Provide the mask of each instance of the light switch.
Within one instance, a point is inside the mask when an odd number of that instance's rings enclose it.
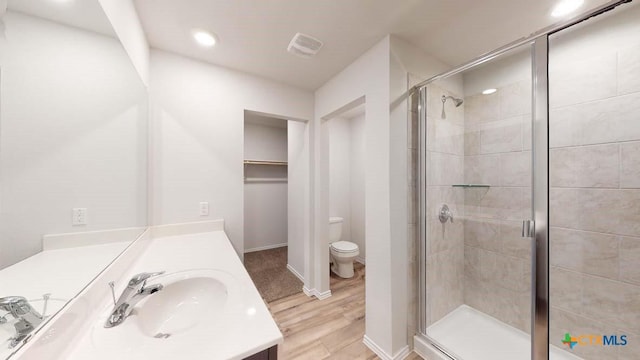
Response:
[[[209,214],[209,203],[207,202],[200,202],[200,216],[208,216]]]
[[[87,208],[73,208],[72,215],[72,224],[73,226],[86,225],[87,223]]]

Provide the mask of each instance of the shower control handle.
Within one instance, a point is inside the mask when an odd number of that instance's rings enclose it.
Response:
[[[449,205],[444,204],[441,208],[439,212],[439,218],[440,222],[444,224],[448,221],[451,221],[452,224],[454,220],[453,215],[448,206]]]

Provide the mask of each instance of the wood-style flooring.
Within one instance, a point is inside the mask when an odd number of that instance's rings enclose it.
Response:
[[[321,301],[303,294],[297,294],[268,303],[269,308],[284,337],[284,343],[278,349],[278,360],[308,359],[312,360],[329,359],[351,360],[366,359],[380,359],[361,342],[365,332],[365,269],[362,264],[356,263],[356,275],[351,279],[342,279],[331,273],[331,285],[332,297]],[[412,360],[423,359],[413,352],[407,359]]]

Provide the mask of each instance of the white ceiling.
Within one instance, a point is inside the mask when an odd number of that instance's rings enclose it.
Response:
[[[98,0],[69,0],[65,1],[57,0],[8,0],[8,10],[15,11],[71,26],[95,32],[112,37],[117,37]]]
[[[316,89],[390,32],[417,46],[450,65],[457,65],[552,24],[558,20],[550,17],[551,10],[557,0],[314,0],[280,0],[276,1],[254,0],[134,0],[151,46],[215,64],[265,77],[310,90]],[[286,47],[296,32],[306,33],[323,41],[325,45],[314,59],[302,59],[287,53]],[[214,49],[205,49],[197,46],[190,36],[191,28],[206,28],[216,33],[220,40]],[[582,11],[604,4],[609,0],[586,0]]]

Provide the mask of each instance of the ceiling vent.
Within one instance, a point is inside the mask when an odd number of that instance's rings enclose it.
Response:
[[[291,53],[300,57],[306,58],[310,58],[317,54],[320,49],[322,48],[323,44],[321,41],[308,35],[300,33],[297,33],[292,39],[288,46],[287,50]]]

